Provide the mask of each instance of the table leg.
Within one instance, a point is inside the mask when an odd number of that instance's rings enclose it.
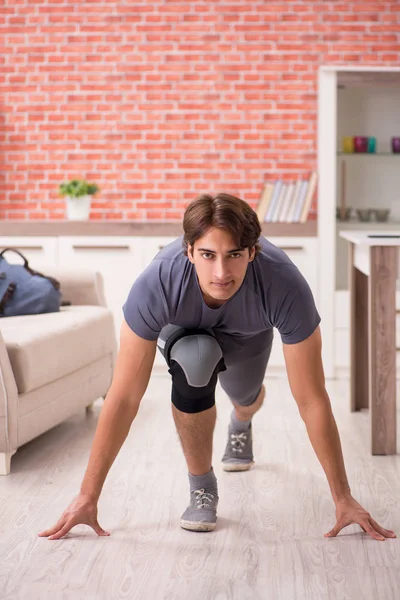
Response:
[[[396,286],[397,264],[397,248],[392,246],[373,246],[370,250],[369,305],[369,394],[371,406],[372,450],[372,455],[383,455],[396,454]]]
[[[369,406],[369,393],[367,373],[368,373],[368,350],[369,346],[368,339],[368,277],[358,270],[354,265],[354,244],[350,244],[350,252],[349,260],[351,312],[350,317],[350,380],[351,394],[350,392],[351,404],[350,409],[352,412],[360,410]]]

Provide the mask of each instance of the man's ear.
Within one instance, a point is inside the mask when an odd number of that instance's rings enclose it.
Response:
[[[255,247],[253,247],[249,253],[249,262],[253,261],[255,257]]]
[[[188,258],[190,262],[194,264],[193,253],[194,247],[188,244],[187,251]]]

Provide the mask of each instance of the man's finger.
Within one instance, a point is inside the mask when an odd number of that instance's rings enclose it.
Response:
[[[91,525],[96,534],[100,536],[108,536],[111,534],[102,528],[101,528],[98,522],[97,522],[92,525]]]
[[[365,529],[365,530],[370,536],[379,541],[383,541],[386,539],[381,534],[377,532],[369,522],[365,522],[364,521],[363,526]]]
[[[53,527],[47,530],[43,531],[38,534],[38,536],[43,537],[47,537],[54,534],[55,533],[61,529],[65,523],[64,519],[63,521],[61,518]]]
[[[61,529],[47,539],[51,540],[55,540],[59,539],[68,533],[72,528],[75,524],[74,522],[69,522],[64,525]]]
[[[386,529],[380,526],[374,519],[370,518],[370,521],[375,530],[385,537],[396,537],[396,535],[393,531],[389,530]]]
[[[337,523],[332,530],[325,534],[325,537],[336,537],[343,527],[344,526],[339,525],[339,523]]]

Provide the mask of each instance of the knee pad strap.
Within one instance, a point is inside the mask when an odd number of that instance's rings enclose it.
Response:
[[[188,335],[179,338],[169,350],[169,371],[172,376],[173,383],[172,388],[172,401],[178,410],[188,413],[198,413],[212,407],[215,403],[215,389],[219,372],[226,369],[223,359],[222,351],[218,343],[211,334],[198,331],[193,331]]]

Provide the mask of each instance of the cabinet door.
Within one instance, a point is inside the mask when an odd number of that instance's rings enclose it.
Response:
[[[122,307],[125,302],[131,287],[143,268],[143,253],[142,238],[138,237],[112,236],[66,236],[60,238],[59,250],[60,254],[60,266],[85,268],[100,272],[104,279],[104,288],[107,305],[113,312],[117,338],[119,342],[120,327],[123,319]]]
[[[28,261],[30,267],[39,271],[43,270],[45,275],[45,270],[46,266],[51,267],[55,267],[58,262],[58,237],[14,236],[0,236],[0,249],[2,250],[7,247],[15,248],[23,254]],[[10,252],[6,252],[4,258],[10,263],[22,264],[22,260],[16,253]]]
[[[153,259],[156,255],[163,247],[177,239],[176,237],[170,236],[150,236],[143,239],[143,247],[144,263],[144,267],[148,266]]]

